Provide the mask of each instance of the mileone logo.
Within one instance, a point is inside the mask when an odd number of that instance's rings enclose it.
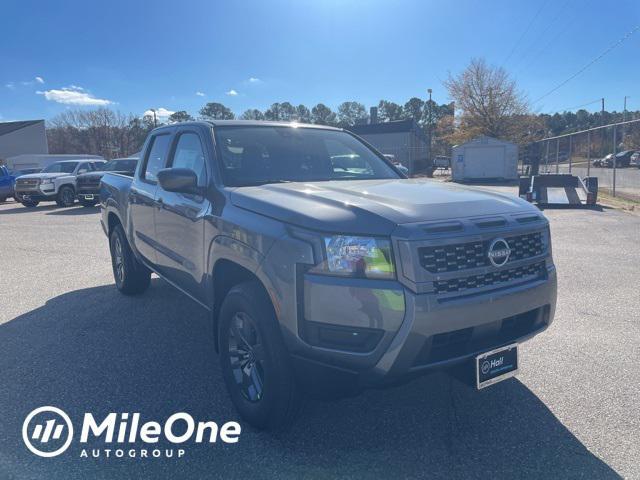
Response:
[[[214,421],[195,421],[192,416],[184,412],[174,413],[162,423],[155,421],[142,421],[140,413],[117,413],[113,412],[100,419],[96,419],[91,413],[84,413],[80,434],[79,443],[84,444],[100,441],[115,448],[81,448],[80,458],[97,457],[136,458],[183,457],[185,452],[184,448],[175,449],[171,448],[133,448],[137,442],[153,446],[163,441],[176,445],[183,445],[189,443],[215,443],[219,438],[222,443],[238,443],[242,428],[236,421],[227,422],[220,426]],[[61,454],[67,450],[73,441],[74,429],[70,417],[61,409],[49,406],[34,409],[25,419],[22,430],[23,441],[30,451],[41,457],[53,457]]]

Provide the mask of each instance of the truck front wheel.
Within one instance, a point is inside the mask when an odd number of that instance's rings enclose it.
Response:
[[[128,243],[123,229],[121,225],[117,225],[111,233],[109,239],[113,273],[116,285],[119,291],[126,295],[133,295],[143,293],[149,286],[151,272],[141,263],[136,258]]]
[[[294,377],[289,356],[283,341],[271,301],[258,283],[254,281],[248,281],[233,287],[226,296],[220,309],[219,324],[220,359],[223,376],[232,401],[242,418],[256,428],[265,429],[280,429],[289,425],[293,420],[300,404],[300,392]]]
[[[59,191],[56,200],[57,205],[61,207],[69,207],[73,205],[75,201],[75,194],[73,188],[69,186],[62,186]]]

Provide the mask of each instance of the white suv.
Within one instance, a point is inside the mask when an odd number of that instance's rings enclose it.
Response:
[[[25,207],[35,207],[42,201],[55,201],[60,207],[67,207],[74,204],[76,196],[76,175],[96,170],[96,166],[106,162],[102,160],[66,160],[54,163],[45,168],[41,172],[17,177],[15,187],[16,197]]]

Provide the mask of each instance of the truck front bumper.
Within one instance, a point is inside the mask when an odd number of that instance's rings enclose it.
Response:
[[[545,330],[551,323],[555,314],[557,284],[555,267],[548,265],[542,278],[477,294],[445,298],[432,294],[417,294],[396,282],[377,282],[375,289],[367,285],[367,281],[356,281],[352,279],[333,279],[305,274],[298,317],[298,336],[288,336],[289,347],[299,371],[304,371],[309,366],[341,372],[361,386],[378,386],[432,370],[453,366],[494,348],[525,340]]]
[[[56,200],[56,195],[55,191],[51,191],[43,190],[37,189],[39,190],[17,190],[16,195],[22,199],[41,202],[42,201],[52,201]]]

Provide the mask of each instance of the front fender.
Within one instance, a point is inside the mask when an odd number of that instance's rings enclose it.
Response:
[[[208,284],[206,289],[207,293],[207,300],[208,304],[213,305],[213,274],[216,263],[220,260],[227,260],[235,263],[257,275],[257,271],[264,259],[264,255],[254,248],[247,244],[235,238],[225,235],[218,235],[212,239],[207,250],[207,272],[209,272],[207,279]],[[266,279],[258,277],[264,282]]]

